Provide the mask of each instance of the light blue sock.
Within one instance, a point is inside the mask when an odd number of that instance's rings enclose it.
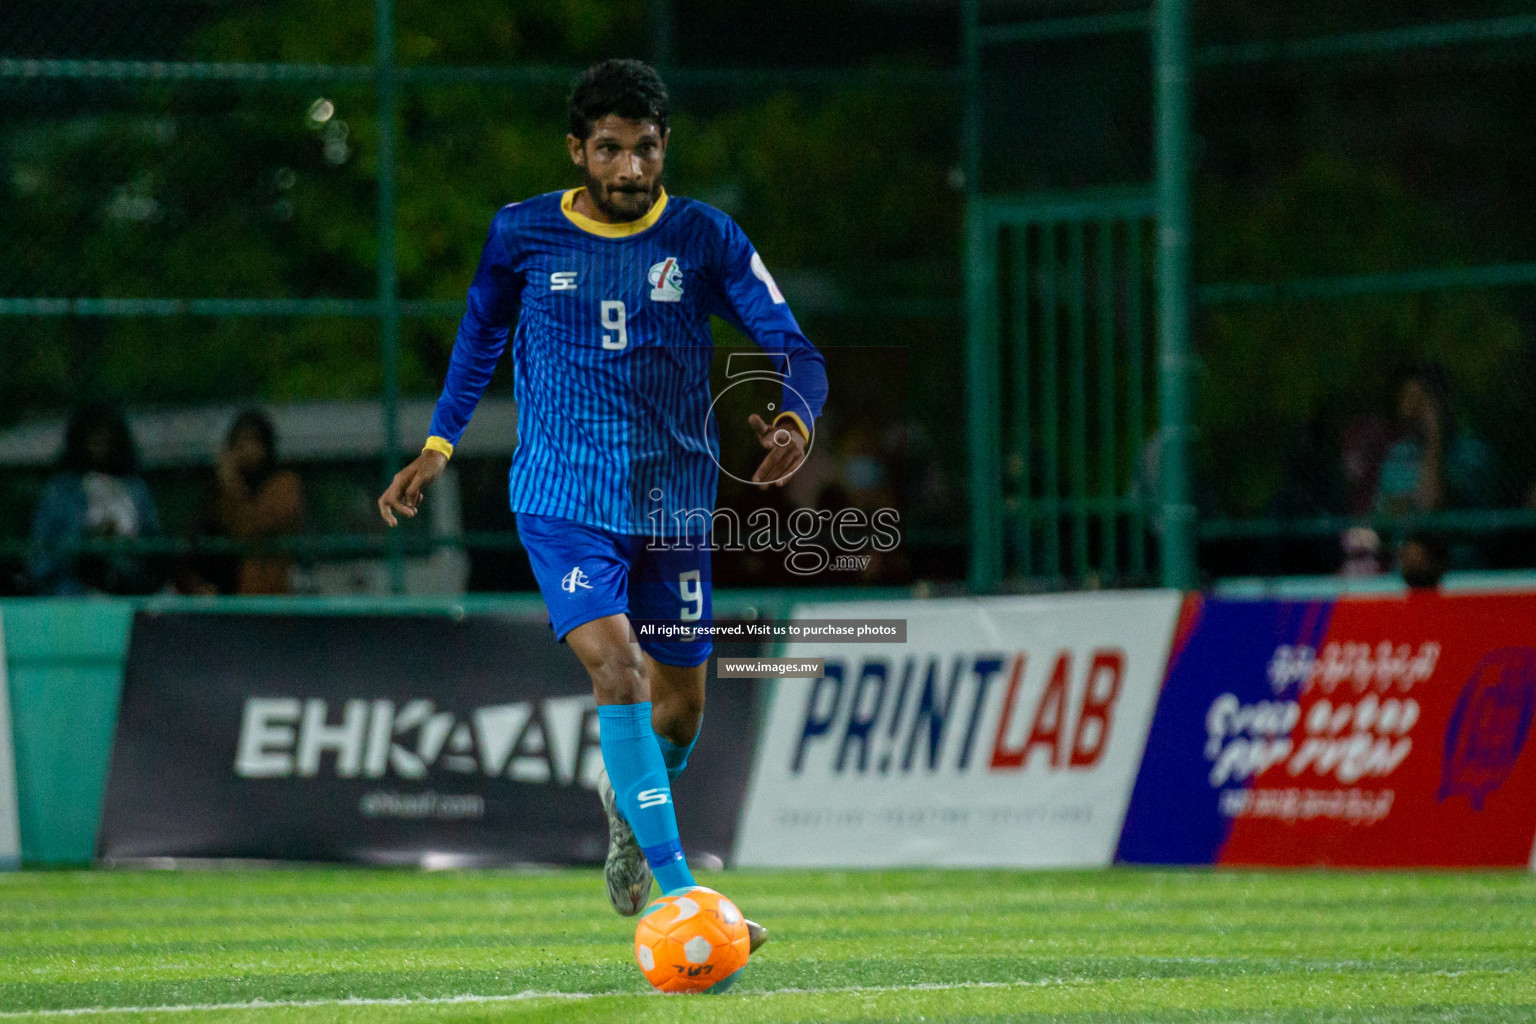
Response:
[[[679,836],[666,766],[651,728],[652,705],[649,701],[630,705],[602,705],[598,707],[600,742],[605,765],[620,809],[630,825],[664,894],[696,884],[687,866]]]
[[[687,766],[688,760],[702,730],[701,725],[690,741],[684,746],[679,746],[657,732],[655,736],[665,764],[669,782],[675,781]]]

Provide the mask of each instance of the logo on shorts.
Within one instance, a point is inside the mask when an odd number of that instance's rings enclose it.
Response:
[[[561,587],[565,592],[574,594],[578,588],[591,589],[591,585],[587,582],[588,578],[579,567],[575,567],[561,580]]]
[[[576,290],[578,286],[578,271],[561,271],[550,274],[550,291]]]
[[[649,267],[648,280],[652,287],[650,298],[654,301],[676,302],[682,300],[682,272],[676,257],[669,257]]]

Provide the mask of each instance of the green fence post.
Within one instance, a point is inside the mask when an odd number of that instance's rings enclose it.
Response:
[[[1001,443],[999,424],[999,401],[995,243],[996,228],[981,204],[971,204],[967,219],[966,287],[968,388],[968,433],[970,442],[971,534],[970,584],[976,592],[995,590],[1002,576]]]
[[[1068,228],[1068,288],[1069,386],[1068,400],[1069,436],[1068,485],[1071,495],[1072,576],[1081,584],[1089,574],[1088,529],[1088,483],[1087,396],[1086,321],[1085,222],[1077,219]]]
[[[1113,581],[1121,577],[1118,549],[1119,510],[1118,505],[1118,476],[1116,460],[1116,401],[1115,266],[1114,221],[1107,218],[1098,223],[1097,244],[1098,265],[1097,326],[1099,349],[1097,373],[1099,388],[1098,434],[1100,450],[1099,493],[1101,502],[1099,575],[1101,580]]]
[[[1014,533],[1018,575],[1027,580],[1033,575],[1033,482],[1031,470],[1033,437],[1031,372],[1032,366],[1029,322],[1031,261],[1028,224],[1018,222],[1012,229],[1012,283],[1010,300],[1013,320],[1011,335],[1013,380],[1011,436],[1006,447],[1018,458],[1014,484]]]
[[[961,9],[962,25],[962,69],[964,96],[961,143],[964,184],[968,202],[980,195],[981,75],[981,49],[980,0],[963,0]]]
[[[1041,354],[1040,393],[1040,434],[1043,457],[1043,480],[1045,523],[1042,564],[1045,573],[1058,578],[1064,576],[1061,546],[1063,507],[1061,488],[1060,398],[1061,386],[1059,375],[1057,223],[1048,220],[1041,223],[1040,299],[1042,312],[1039,340]]]
[[[396,81],[394,18],[393,0],[376,0],[376,82],[378,107],[377,200],[378,231],[377,278],[381,333],[383,440],[382,476],[386,487],[400,467],[398,423],[400,339],[400,317],[396,255],[396,150],[395,145]],[[403,546],[401,536],[392,529],[387,536],[391,592],[398,594],[405,590]]]
[[[1143,217],[1127,220],[1126,321],[1127,345],[1127,408],[1130,480],[1140,482],[1141,460],[1145,449],[1146,433],[1143,327],[1143,282],[1144,250]],[[1144,492],[1138,494],[1131,511],[1129,534],[1131,572],[1139,580],[1146,575],[1147,497]]]
[[[970,453],[971,518],[970,584],[975,591],[985,592],[996,588],[1002,575],[1001,470],[996,332],[995,227],[980,200],[980,0],[964,0],[962,7],[962,57],[964,72],[964,100],[961,147],[967,206],[965,247],[968,379],[967,398]]]
[[[1189,84],[1189,0],[1155,0],[1153,24],[1153,61],[1155,80],[1156,184],[1158,219],[1157,305],[1159,348],[1160,477],[1162,581],[1168,587],[1189,588],[1196,584],[1194,508],[1190,501],[1190,471],[1188,457],[1191,428],[1189,417],[1190,335]]]

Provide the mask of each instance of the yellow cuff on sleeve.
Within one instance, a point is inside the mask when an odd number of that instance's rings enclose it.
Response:
[[[442,437],[434,436],[430,436],[422,448],[423,452],[428,451],[435,451],[443,454],[445,458],[451,458],[454,450],[454,445]]]
[[[774,421],[774,426],[778,426],[787,421],[791,422],[808,443],[811,438],[810,431],[804,422],[798,414],[787,411],[781,413]]]

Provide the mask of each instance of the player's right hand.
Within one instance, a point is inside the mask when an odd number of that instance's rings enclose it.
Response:
[[[378,506],[383,519],[391,528],[399,524],[395,512],[410,517],[415,517],[422,498],[423,489],[440,476],[446,466],[447,458],[439,451],[427,450],[396,474],[388,488],[378,500]]]

